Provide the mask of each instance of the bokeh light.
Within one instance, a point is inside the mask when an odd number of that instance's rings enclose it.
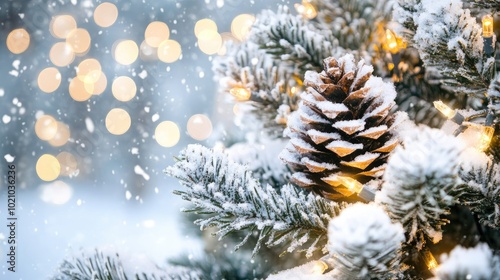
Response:
[[[67,203],[71,199],[73,192],[72,188],[67,184],[62,181],[58,180],[51,183],[47,184],[41,186],[41,200],[47,203],[53,204],[60,205]]]
[[[107,78],[104,72],[101,72],[101,75],[100,75],[98,80],[94,83],[85,83],[84,85],[86,89],[87,92],[91,92],[93,96],[94,95],[98,95],[102,94],[105,90],[107,86]]]
[[[123,40],[115,44],[113,53],[114,55],[114,59],[119,63],[123,65],[129,65],[133,63],[137,59],[139,51],[137,44],[134,41],[130,40]]]
[[[96,8],[93,15],[95,23],[99,26],[102,27],[108,27],[114,24],[118,16],[118,9],[113,3],[105,2],[96,7]]]
[[[169,39],[170,31],[168,25],[163,22],[157,21],[155,21],[150,23],[147,27],[145,31],[145,42],[150,46],[156,48],[160,45],[160,43],[164,41]]]
[[[127,132],[131,125],[131,120],[130,116],[126,110],[119,108],[115,108],[111,110],[110,110],[106,117],[105,122],[106,127],[108,131],[112,134],[117,135],[121,135]]]
[[[196,22],[194,29],[195,36],[198,37],[201,32],[205,30],[211,30],[217,32],[218,30],[217,24],[212,20],[207,18],[203,19],[202,19]]]
[[[36,167],[36,172],[40,179],[44,181],[52,181],[58,178],[58,177],[60,173],[60,166],[59,162],[55,156],[48,154],[44,154],[37,160]]]
[[[155,139],[158,143],[160,145],[164,147],[172,147],[176,145],[179,141],[180,139],[180,131],[178,127],[174,122],[168,121],[164,121],[159,124],[158,125],[155,130]]]
[[[50,23],[50,32],[55,38],[66,39],[71,32],[77,29],[77,24],[75,19],[70,15],[59,15],[54,17],[53,17]]]
[[[39,73],[37,80],[38,87],[44,92],[47,93],[51,93],[58,89],[60,85],[61,81],[61,75],[57,68],[53,67],[49,67],[44,69]]]
[[[152,47],[145,42],[147,41],[143,41],[140,46],[140,58],[144,61],[153,61],[157,59],[158,59],[157,50],[157,48]]]
[[[79,101],[80,102],[86,101],[92,96],[94,89],[94,84],[92,83],[86,83],[76,77],[70,81],[69,86],[69,91],[70,95],[75,101]]]
[[[206,54],[211,55],[217,53],[220,49],[222,45],[222,39],[221,35],[217,32],[212,30],[204,30],[199,33],[198,40],[198,45],[201,51],[205,53]]]
[[[135,83],[134,80],[129,77],[125,76],[120,76],[115,79],[112,84],[112,91],[113,95],[117,100],[125,102],[131,100],[136,94],[137,88]]]
[[[62,151],[64,152],[59,153],[56,157],[59,162],[61,167],[60,170],[60,175],[63,176],[76,176],[78,173],[78,162],[75,156],[72,154],[68,152]]]
[[[171,63],[176,61],[180,58],[181,54],[181,46],[177,41],[173,40],[164,40],[159,46],[157,51],[158,59],[162,61],[167,63]]]
[[[101,69],[102,69],[101,65],[99,61],[93,58],[89,58],[84,60],[80,62],[76,69],[77,76],[80,80],[85,82],[86,83],[96,83],[99,79],[101,75]]]
[[[191,116],[187,123],[187,129],[188,133],[193,139],[202,141],[210,137],[210,136],[212,132],[212,124],[210,120],[206,115],[201,114],[198,114]]]
[[[51,62],[55,65],[61,67],[67,66],[73,62],[75,57],[75,53],[74,53],[72,48],[68,43],[64,42],[56,42],[51,48],[49,55]]]
[[[255,21],[255,17],[253,15],[247,14],[240,14],[234,18],[231,24],[231,32],[235,38],[236,38],[241,41],[245,40],[247,36],[250,31],[251,27]]]
[[[66,39],[66,42],[70,45],[72,49],[75,54],[85,54],[90,48],[91,42],[91,38],[89,32],[85,29],[81,28],[77,28],[69,33]]]
[[[61,122],[57,122],[57,131],[53,138],[52,137],[49,141],[48,139],[49,144],[55,147],[59,147],[65,145],[68,141],[70,137],[70,132],[69,127],[65,124]]]
[[[48,141],[49,140],[55,137],[56,134],[58,129],[57,120],[51,116],[49,115],[42,115],[42,116],[38,118],[35,124],[35,132],[38,137],[42,140]]]
[[[17,54],[24,53],[22,52],[26,51],[29,46],[30,42],[30,36],[26,30],[22,28],[18,28],[20,29],[15,29],[10,32],[7,37],[6,41],[6,45],[10,52]]]

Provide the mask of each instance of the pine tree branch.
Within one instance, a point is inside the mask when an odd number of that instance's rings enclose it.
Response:
[[[494,13],[495,12],[500,11],[500,0],[472,0],[474,1],[470,1],[473,6],[476,7],[487,9],[492,9]]]
[[[209,217],[200,219],[195,222],[203,229],[213,226],[218,228],[216,234],[220,239],[229,234],[236,231],[247,230],[247,235],[236,249],[243,245],[252,234],[255,229],[260,235],[254,250],[254,255],[264,243],[268,246],[276,246],[286,242],[288,253],[299,249],[307,251],[306,257],[311,255],[315,251],[324,247],[327,239],[326,235],[328,223],[331,218],[336,216],[347,204],[328,201],[311,193],[306,194],[289,185],[284,186],[279,193],[269,185],[265,187],[261,186],[246,167],[230,161],[222,151],[208,149],[199,145],[190,145],[180,154],[180,161],[165,170],[167,174],[180,180],[181,184],[187,189],[173,192],[194,205],[184,211],[210,215]]]

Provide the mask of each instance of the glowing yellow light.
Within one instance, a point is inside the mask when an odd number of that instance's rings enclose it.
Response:
[[[171,63],[177,61],[181,55],[181,47],[179,43],[177,41],[173,40],[164,40],[159,46],[157,51],[158,59],[162,61],[167,63]]]
[[[131,100],[136,94],[137,88],[135,83],[130,77],[124,76],[120,76],[113,81],[112,86],[112,91],[113,95],[117,100],[125,102]]]
[[[125,40],[117,43],[113,53],[114,53],[114,57],[117,62],[123,65],[129,65],[136,61],[137,57],[138,57],[139,51],[137,44],[134,41],[130,40]]]
[[[494,128],[492,127],[469,122],[468,124],[467,122],[468,128],[468,130],[473,130],[475,133],[477,138],[473,138],[476,140],[474,142],[477,149],[481,151],[485,151],[489,147],[493,137],[494,133]]]
[[[206,54],[210,55],[214,54],[218,52],[222,45],[222,38],[220,34],[215,31],[211,30],[204,30],[199,33],[198,40],[198,45],[201,51],[205,53]]]
[[[158,143],[160,145],[164,147],[171,147],[175,146],[178,142],[180,138],[180,132],[178,127],[174,122],[168,121],[164,121],[159,124],[158,125],[155,130],[155,139]]]
[[[238,101],[244,101],[249,100],[251,96],[251,92],[246,88],[237,86],[231,89],[230,90],[230,94],[234,96]]]
[[[150,23],[147,27],[145,31],[145,42],[150,46],[154,48],[157,48],[160,44],[162,42],[169,39],[170,31],[169,32],[169,27],[164,22],[156,21],[155,21]]]
[[[55,38],[66,39],[71,32],[77,28],[77,24],[75,19],[70,15],[61,15],[53,17],[50,23],[50,31],[51,33]]]
[[[17,54],[23,53],[29,47],[30,41],[30,36],[26,30],[22,28],[18,28],[20,29],[15,29],[10,32],[7,37],[6,41],[6,45],[10,52]]]
[[[61,67],[67,66],[72,63],[75,57],[75,52],[74,54],[73,50],[69,44],[65,42],[56,42],[51,48],[49,55],[51,62],[55,65]]]
[[[36,164],[36,170],[37,174],[41,180],[46,181],[52,181],[58,178],[58,177],[60,173],[60,164],[56,157],[52,155],[47,154],[43,154],[38,160]]]
[[[320,260],[316,261],[315,262],[312,269],[312,274],[317,275],[322,275],[327,268],[328,270],[328,265],[324,262]]]
[[[433,103],[436,109],[449,119],[453,118],[455,116],[456,112],[456,111],[452,109],[445,104],[441,101],[440,100],[438,101],[434,101]]]
[[[52,116],[48,115],[44,115],[37,119],[37,120],[35,124],[35,132],[38,137],[42,140],[46,141],[52,139],[56,134],[58,130],[58,127],[57,122]]]
[[[201,114],[198,114],[191,116],[187,123],[187,129],[188,133],[193,139],[201,141],[206,139],[209,138],[212,132],[212,124],[210,120],[206,115]]]
[[[87,30],[80,28],[79,28],[70,32],[66,38],[66,43],[71,46],[72,49],[75,54],[84,54],[90,49],[91,39],[89,32]]]
[[[112,134],[117,135],[121,135],[127,132],[131,125],[131,120],[130,116],[126,110],[119,108],[115,108],[111,110],[110,110],[106,117],[105,122],[106,127],[108,131]]]
[[[113,4],[108,2],[105,2],[96,7],[96,8],[93,15],[95,23],[99,26],[104,27],[108,27],[114,24],[118,16],[118,11],[117,7]]]
[[[241,41],[245,40],[248,35],[250,31],[251,27],[255,21],[255,17],[253,15],[247,14],[240,14],[233,19],[231,25],[231,32],[235,38]]]
[[[439,265],[438,263],[430,251],[426,250],[425,249],[422,256],[429,270],[431,270],[436,269]]]
[[[74,155],[68,152],[60,152],[56,157],[60,164],[61,168],[60,175],[63,176],[76,176],[78,172],[78,164],[77,160]]]
[[[75,101],[79,101],[80,102],[86,101],[91,97],[94,90],[94,84],[89,82],[90,83],[85,83],[85,81],[83,81],[75,77],[70,81],[69,86],[69,91],[70,95]]]
[[[67,125],[61,122],[57,122],[57,132],[54,136],[54,137],[49,140],[48,139],[49,144],[55,147],[59,147],[64,145],[68,142],[70,135],[70,131]]]
[[[363,184],[352,178],[343,176],[337,176],[338,181],[348,189],[353,192],[357,193],[358,195],[363,189]]]
[[[73,191],[71,187],[67,184],[59,180],[58,180],[48,184],[41,186],[41,198],[44,202],[53,204],[60,205],[67,203],[71,199]]]
[[[44,69],[40,72],[38,76],[37,81],[38,86],[43,92],[50,93],[54,92],[60,86],[61,80],[61,75],[57,68],[51,67],[49,67]]]
[[[86,59],[80,62],[76,69],[77,76],[78,78],[86,83],[94,83],[98,81],[101,75],[101,65],[99,61],[95,59],[91,58],[90,59]]]
[[[314,5],[308,1],[307,0],[303,0],[301,4],[295,4],[294,6],[297,12],[302,16],[307,19],[312,19],[316,17],[317,15],[317,11]]]
[[[206,19],[202,19],[196,22],[194,30],[196,38],[197,37],[198,37],[201,32],[205,30],[211,30],[217,32],[218,30],[217,24],[212,20],[207,18]]]
[[[399,48],[396,34],[392,31],[388,29],[386,29],[386,40],[385,44],[387,48],[390,52],[394,54],[398,52],[399,50]]]
[[[494,32],[494,27],[493,25],[494,21],[492,16],[490,15],[486,15],[482,17],[482,25],[483,37],[488,38],[493,36]]]
[[[91,92],[93,96],[94,95],[98,95],[102,94],[105,90],[107,86],[107,78],[106,76],[102,71],[101,74],[98,80],[94,83],[85,83],[85,88],[87,92]]]

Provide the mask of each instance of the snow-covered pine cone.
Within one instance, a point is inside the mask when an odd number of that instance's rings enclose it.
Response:
[[[291,139],[280,156],[294,171],[292,181],[299,186],[312,189],[331,200],[354,194],[344,185],[353,178],[363,184],[382,175],[385,167],[388,154],[397,146],[398,141],[392,129],[397,116],[389,111],[395,104],[396,93],[392,84],[372,75],[373,67],[364,64],[363,59],[356,64],[353,55],[348,54],[338,59],[331,57],[324,60],[324,69],[321,73],[306,71],[304,83],[308,90],[302,94],[298,110],[289,118],[285,132]]]

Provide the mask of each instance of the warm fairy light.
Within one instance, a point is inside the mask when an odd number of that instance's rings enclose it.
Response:
[[[350,177],[338,176],[337,178],[340,183],[345,186],[349,190],[358,194],[363,190],[363,184],[362,184],[358,181]]]
[[[247,88],[238,86],[231,89],[230,90],[230,94],[234,96],[238,101],[244,101],[249,100],[251,96],[251,93]]]
[[[50,23],[50,33],[51,33],[53,37],[61,39],[66,39],[68,36],[72,31],[77,29],[77,24],[75,19],[70,15],[61,15],[53,17]]]
[[[71,97],[76,101],[83,102],[83,101],[87,101],[92,95],[94,91],[94,84],[89,82],[85,83],[85,82],[76,77],[70,81],[69,86],[69,92]]]
[[[221,35],[217,32],[212,30],[204,30],[199,33],[198,40],[198,45],[201,51],[209,56],[218,52],[222,45],[222,39]]]
[[[138,57],[139,51],[137,44],[134,41],[130,40],[125,40],[118,42],[115,47],[113,53],[114,55],[114,59],[119,63],[123,65],[129,65],[136,61],[137,57]]]
[[[74,30],[69,33],[66,39],[66,41],[70,46],[75,54],[85,54],[90,48],[91,42],[91,38],[89,33],[87,30],[82,28],[79,28]]]
[[[61,80],[61,75],[57,68],[53,67],[49,67],[44,69],[39,73],[37,80],[38,87],[44,92],[47,93],[51,93],[55,91],[60,86]]]
[[[180,132],[178,127],[174,122],[168,121],[164,121],[159,124],[158,125],[155,130],[155,139],[159,145],[163,146],[164,147],[171,147],[175,146],[178,142],[180,138]]]
[[[75,53],[74,53],[72,48],[68,43],[64,42],[57,42],[52,46],[50,50],[49,57],[52,63],[57,66],[62,67],[68,66],[68,65],[72,63],[75,57]]]
[[[472,138],[474,139],[473,143],[474,143],[476,148],[481,151],[485,151],[489,147],[493,137],[494,133],[494,128],[490,126],[487,126],[479,124],[468,122],[467,125],[468,126],[468,130],[473,130],[476,135],[476,136]]]
[[[93,95],[98,95],[102,94],[105,90],[107,86],[107,78],[104,72],[101,72],[101,74],[98,80],[94,83],[85,83],[84,85],[87,92],[92,94]]]
[[[108,27],[114,24],[118,16],[118,11],[117,7],[113,4],[108,2],[105,2],[96,7],[96,8],[93,15],[95,23],[99,26],[102,27]]]
[[[493,17],[489,14],[482,17],[482,34],[484,38],[488,38],[493,36],[494,32],[493,19]]]
[[[386,29],[386,35],[385,40],[386,40],[385,44],[387,48],[390,52],[394,54],[398,52],[399,50],[398,42],[397,39],[396,34],[392,31],[388,29]]]
[[[57,122],[57,132],[54,136],[54,137],[49,140],[48,139],[49,144],[55,147],[59,147],[65,145],[68,141],[70,136],[70,132],[69,127],[65,124],[61,122]]]
[[[145,31],[145,42],[150,46],[154,48],[157,48],[160,44],[162,42],[169,39],[170,31],[169,32],[169,27],[164,22],[156,21],[155,21],[150,23],[147,27]]]
[[[255,21],[255,16],[248,14],[240,14],[233,19],[231,23],[231,32],[235,38],[241,41],[245,40],[248,35],[250,31],[251,27]]]
[[[305,18],[308,19],[312,19],[316,17],[317,15],[317,11],[313,4],[306,0],[303,0],[301,4],[296,3],[294,6],[297,12]]]
[[[201,141],[206,139],[209,138],[212,132],[212,124],[210,120],[206,115],[201,114],[197,114],[190,117],[187,123],[187,131],[188,133],[193,139]]]
[[[52,181],[56,179],[57,179],[60,174],[60,164],[56,157],[52,155],[48,154],[43,154],[38,160],[36,164],[36,170],[37,174],[41,180],[46,181]]]
[[[455,116],[456,112],[456,111],[452,109],[445,104],[441,101],[440,100],[438,101],[434,101],[433,103],[436,109],[449,119],[453,118]]]
[[[15,54],[19,54],[24,52],[29,47],[30,41],[30,36],[26,30],[22,28],[18,28],[20,29],[15,29],[10,32],[7,37],[6,42],[7,47],[9,51]]]
[[[61,167],[60,170],[60,175],[63,176],[76,176],[78,173],[78,164],[77,160],[74,155],[68,152],[62,151],[64,152],[59,153],[56,157],[59,162]]]
[[[217,24],[212,20],[207,18],[199,20],[198,20],[195,25],[194,32],[195,32],[195,36],[198,37],[201,32],[205,30],[211,30],[217,32],[218,30]]]
[[[180,57],[182,52],[181,50],[181,46],[177,41],[173,40],[164,40],[159,46],[157,50],[158,59],[163,62],[170,63],[177,61]]]
[[[317,275],[321,275],[328,269],[328,265],[324,262],[320,260],[319,260],[315,262],[312,269],[312,274]]]
[[[55,204],[60,205],[67,203],[71,199],[73,192],[72,188],[64,182],[58,180],[48,184],[41,186],[41,200],[47,203]]]
[[[110,110],[106,117],[105,122],[106,127],[108,131],[112,134],[117,135],[121,135],[127,132],[131,125],[131,120],[130,116],[126,110],[119,108],[115,108],[111,110]]]
[[[439,265],[435,258],[430,251],[426,250],[424,251],[422,256],[429,270],[433,270],[437,268]]]
[[[131,100],[136,94],[137,88],[135,83],[134,80],[129,77],[125,76],[120,76],[115,79],[112,84],[112,93],[115,98],[120,101],[125,102]]]
[[[57,134],[58,128],[57,121],[52,116],[48,115],[44,115],[37,119],[37,120],[35,124],[35,132],[38,137],[42,140],[46,141],[52,139]]]
[[[84,60],[80,62],[76,69],[77,76],[78,78],[86,83],[96,83],[99,79],[101,75],[101,69],[102,69],[101,65],[99,61],[93,58],[89,58]]]

